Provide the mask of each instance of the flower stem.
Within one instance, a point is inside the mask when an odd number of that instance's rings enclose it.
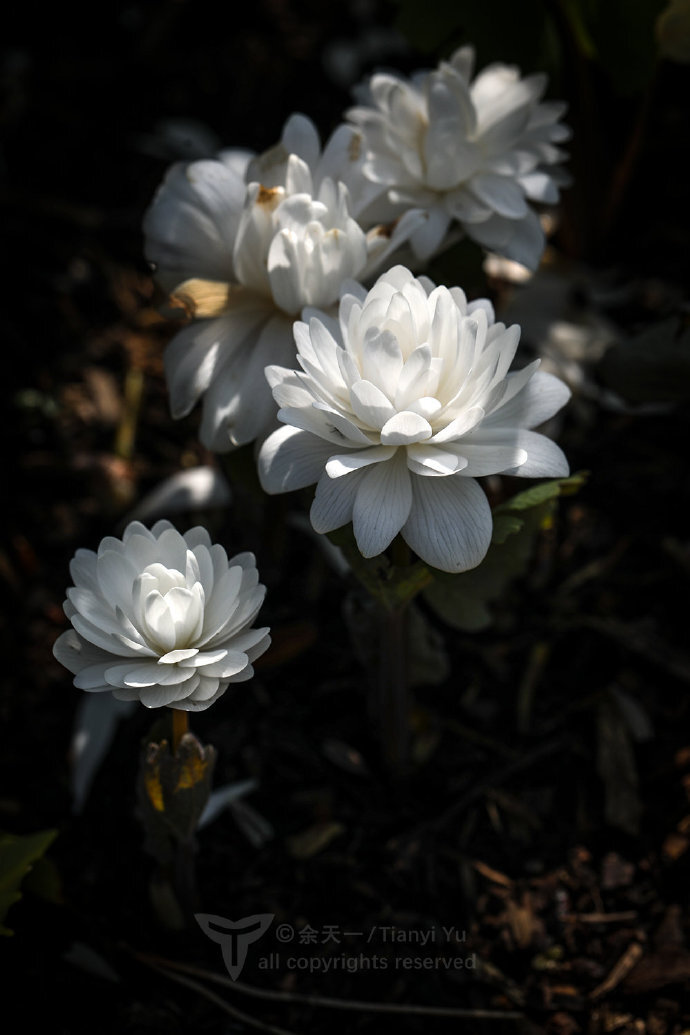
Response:
[[[382,612],[381,649],[379,671],[379,723],[384,761],[391,776],[397,778],[404,776],[409,764],[409,722],[410,706],[408,676],[407,635],[406,637],[409,600],[399,600],[397,606],[387,608]],[[394,572],[404,570],[410,563],[410,549],[399,535],[391,544],[390,556]]]
[[[395,609],[381,611],[381,650],[380,654],[378,716],[384,763],[392,777],[399,778],[405,775],[409,764],[409,716],[410,706],[407,673],[406,630],[407,603]]]
[[[172,709],[172,739],[171,748],[173,756],[177,754],[180,742],[185,733],[189,732],[189,715],[187,711],[176,709]]]

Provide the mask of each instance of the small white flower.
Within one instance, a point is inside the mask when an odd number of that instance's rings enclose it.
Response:
[[[92,692],[110,691],[118,700],[138,700],[148,708],[165,706],[188,711],[204,711],[224,693],[230,683],[245,681],[253,675],[252,663],[271,643],[267,628],[250,628],[264,600],[265,588],[260,584],[253,554],[242,553],[229,560],[223,547],[212,544],[206,529],[197,527],[182,535],[167,521],[158,521],[150,531],[136,520],[128,525],[121,540],[109,536],[102,541],[97,552],[79,549],[69,567],[75,585],[68,590],[64,608],[73,628],[57,638],[53,655],[75,675],[74,686]]]
[[[499,473],[531,477],[560,477],[568,474],[568,464],[558,445],[531,429],[549,419],[569,399],[569,389],[554,376],[538,371],[539,360],[522,370],[508,373],[519,339],[519,327],[495,323],[492,305],[485,299],[469,304],[460,288],[437,287],[399,265],[380,277],[369,293],[357,286],[341,300],[339,322],[322,313],[308,314],[294,328],[301,372],[271,366],[266,372],[285,426],[267,437],[259,455],[259,472],[264,490],[274,494],[318,483],[310,517],[316,532],[327,533],[351,521],[360,552],[367,558],[381,553],[399,532],[420,558],[442,571],[459,572],[479,565],[489,547],[493,522],[488,502],[475,477]]]
[[[522,79],[516,67],[493,63],[472,79],[474,55],[472,47],[463,47],[434,71],[419,72],[408,81],[392,74],[375,74],[361,93],[366,104],[349,110],[348,117],[363,133],[366,149],[363,173],[383,191],[398,211],[413,204],[428,211],[429,221],[413,234],[411,244],[419,258],[428,258],[439,248],[453,220],[459,222],[467,235],[483,246],[534,269],[544,248],[544,234],[529,201],[553,203],[559,199],[558,185],[568,182],[562,171],[553,166],[565,156],[555,145],[571,136],[567,127],[559,122],[566,105],[552,102],[539,103],[547,82],[542,73]]]
[[[155,265],[158,280],[195,319],[176,335],[166,351],[165,362],[173,418],[185,416],[203,395],[201,439],[211,450],[222,451],[252,441],[274,423],[275,408],[262,371],[268,363],[290,363],[295,359],[291,325],[305,304],[325,308],[337,302],[342,281],[350,277],[365,278],[425,217],[408,213],[390,233],[377,226],[366,234],[352,215],[347,179],[356,184],[357,157],[349,147],[355,135],[349,127],[340,126],[322,153],[314,125],[303,116],[293,116],[285,126],[281,143],[258,159],[237,150],[219,155],[219,159],[173,165],[145,217],[146,255]]]

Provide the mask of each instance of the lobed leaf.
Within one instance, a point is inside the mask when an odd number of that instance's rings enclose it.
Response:
[[[57,830],[46,830],[30,835],[15,835],[8,833],[0,833],[0,934],[8,936],[14,933],[10,928],[4,926],[3,922],[10,907],[22,897],[21,885],[34,866],[42,857],[57,835]]]
[[[481,631],[489,626],[492,620],[490,605],[504,593],[510,583],[526,570],[538,532],[550,518],[558,496],[575,493],[585,481],[587,475],[582,472],[566,478],[549,481],[533,486],[494,508],[494,532],[490,548],[481,564],[476,568],[457,575],[435,572],[434,582],[423,590],[424,597],[440,618],[456,629],[469,632]]]

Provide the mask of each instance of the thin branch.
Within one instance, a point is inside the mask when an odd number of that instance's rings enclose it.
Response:
[[[417,1004],[393,1004],[371,1001],[347,1000],[290,992],[262,989],[198,967],[140,953],[132,950],[139,961],[164,973],[170,970],[199,977],[252,997],[268,1001],[304,1004],[313,1007],[321,1007],[362,1012],[427,1016],[497,1020],[524,1020],[524,1014],[517,1011],[428,1006]],[[279,1029],[267,1029],[275,1032]]]
[[[152,959],[136,954],[138,958],[157,972],[175,982],[191,989],[237,1020],[241,1021],[256,1029],[275,1035],[295,1035],[295,1033],[283,1028],[265,1023],[243,1012],[232,1006],[219,996],[192,979],[171,971],[168,967],[159,966],[152,962]]]

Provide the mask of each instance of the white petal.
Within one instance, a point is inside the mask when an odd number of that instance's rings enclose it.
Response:
[[[173,708],[190,712],[200,712],[206,710],[220,698],[225,692],[227,688],[224,684],[218,686],[218,680],[209,680],[207,681],[211,686],[208,697],[202,699],[196,697],[199,692],[199,687],[188,697],[183,700],[170,704]],[[249,669],[248,679],[253,673]],[[200,681],[200,686],[201,684],[205,681]]]
[[[169,389],[171,414],[175,420],[187,415],[215,378],[221,375],[221,370],[246,338],[259,323],[266,318],[266,312],[256,306],[252,312],[240,312],[219,318],[194,321],[178,333],[167,346],[164,357],[166,379]]]
[[[110,688],[105,677],[105,671],[111,667],[113,658],[108,660],[99,662],[81,669],[76,673],[73,681],[74,687],[87,691],[100,691],[104,688]]]
[[[484,222],[466,227],[466,232],[472,239],[503,256],[519,263],[533,270],[538,267],[545,244],[545,237],[538,218],[530,209],[522,220],[509,219],[497,214]]]
[[[405,461],[405,453],[401,449],[398,456],[366,472],[357,491],[353,511],[353,528],[358,547],[364,557],[378,556],[388,546],[407,520],[412,501],[411,479]]]
[[[407,459],[408,469],[414,474],[425,476],[448,476],[454,474],[466,466],[467,462],[461,457],[452,452],[438,448],[429,443],[411,445],[407,449]]]
[[[545,436],[532,431],[520,429],[516,435],[516,443],[527,452],[527,460],[516,469],[505,472],[520,477],[544,477],[553,478],[566,477],[570,474],[569,464],[567,459],[558,445]]]
[[[567,385],[558,378],[546,372],[537,371],[523,388],[505,404],[493,410],[483,423],[483,427],[491,427],[500,425],[518,427],[534,428],[548,420],[569,401],[571,393]]]
[[[422,416],[430,422],[442,409],[442,403],[434,397],[428,396],[424,396],[419,398],[409,405],[407,409]]]
[[[112,663],[112,657],[109,653],[81,638],[74,629],[68,629],[59,636],[53,647],[53,655],[60,663],[72,673],[76,674],[84,668],[104,662]]]
[[[526,195],[531,199],[547,204],[554,204],[558,202],[559,198],[559,191],[552,177],[548,174],[539,170],[520,176],[519,181]]]
[[[204,615],[204,608],[201,596],[201,588],[199,583],[190,590],[183,587],[175,587],[168,592],[165,599],[174,623],[176,643],[183,645],[194,641],[201,631]]]
[[[429,444],[440,444],[450,442],[458,439],[469,431],[479,423],[484,416],[484,412],[483,408],[478,406],[469,408],[452,420],[429,440]]]
[[[443,571],[460,572],[477,566],[486,554],[491,540],[492,530],[491,512],[486,496],[476,481],[458,475],[445,478],[412,478],[413,501],[409,516],[402,530],[403,538],[423,561]]]
[[[232,640],[232,649],[244,652],[248,657],[250,662],[255,660],[264,653],[270,644],[269,630],[268,626],[263,628],[247,629],[235,635]]]
[[[426,223],[412,233],[410,242],[415,255],[422,260],[430,258],[439,248],[447,231],[451,218],[450,213],[440,205],[436,205],[428,210]]]
[[[245,652],[232,649],[227,651],[224,659],[204,667],[202,673],[204,677],[213,677],[221,679],[227,679],[232,677],[243,671],[249,663]]]
[[[110,667],[106,673],[106,679],[110,682],[131,687],[170,686],[177,686],[189,677],[189,672],[177,665],[161,666],[153,662],[141,665],[121,665]]]
[[[423,344],[414,349],[408,357],[397,379],[393,383],[398,385],[395,392],[395,404],[398,409],[404,409],[407,404],[424,395],[432,394],[427,384],[432,360],[431,350],[428,344]]]
[[[177,649],[169,652],[158,659],[159,664],[175,664],[193,658],[200,653],[198,648],[188,648],[186,649]]]
[[[233,258],[237,281],[260,295],[270,295],[270,285],[267,266],[267,257],[270,244],[275,232],[274,213],[286,194],[283,188],[266,188],[257,183],[252,183],[248,186],[244,204],[233,246]]]
[[[74,557],[70,563],[70,572],[74,586],[84,588],[98,593],[97,563],[97,556],[93,551],[84,549],[78,549]]]
[[[350,522],[352,518],[355,497],[366,471],[361,469],[341,478],[332,479],[325,472],[317,483],[315,497],[310,510],[310,522],[317,533],[325,533],[332,531]]]
[[[361,446],[367,447],[379,438],[371,431],[368,435],[358,427],[350,418],[339,412],[335,404],[316,402],[307,407],[283,407],[277,414],[281,421],[330,443],[333,449]]]
[[[298,155],[311,169],[317,164],[320,154],[320,139],[314,123],[307,117],[299,113],[291,115],[285,123],[281,138],[282,143],[288,153]]]
[[[391,459],[396,450],[394,446],[373,446],[367,449],[347,454],[333,455],[326,464],[326,472],[330,478],[338,478],[350,473],[355,470]]]
[[[362,355],[362,371],[360,376],[365,380],[380,385],[396,385],[403,367],[403,359],[398,340],[391,332],[386,330],[370,329],[363,344]],[[344,353],[344,357],[351,358]]]
[[[333,445],[310,433],[287,426],[279,429],[269,436],[261,448],[258,460],[258,469],[262,488],[268,493],[272,494],[304,488],[318,480],[324,469],[326,462],[333,453]]]
[[[350,392],[351,402],[355,415],[365,426],[374,430],[380,429],[387,420],[394,415],[395,411],[390,401],[379,387],[366,380],[360,380],[353,385]]]
[[[125,531],[123,538],[126,543],[126,554],[136,570],[140,572],[158,559],[156,539],[151,535],[137,522],[132,522]]]
[[[267,366],[264,371],[275,401],[280,408],[293,409],[310,408],[315,400],[314,392],[310,390],[309,381],[304,375],[296,371],[286,371],[282,368],[274,366]]]
[[[199,636],[198,645],[207,647],[208,643],[218,632],[231,616],[238,605],[238,599],[241,588],[243,571],[239,565],[232,565],[216,580],[213,592],[207,601],[204,612],[203,634]]]
[[[264,372],[266,365],[291,362],[294,353],[290,322],[278,315],[273,317],[263,326],[244,363],[238,378],[238,389],[239,403],[229,427],[231,443],[240,445],[253,441],[274,421],[277,408],[267,385]]]
[[[326,404],[315,403],[313,408],[322,411],[325,415],[330,432],[339,433],[342,437],[338,445],[357,446],[368,446],[378,442],[378,437],[375,431],[366,432],[357,426],[350,417],[338,412]],[[329,433],[329,441],[334,441],[333,435]]]
[[[487,173],[472,177],[470,187],[480,200],[490,206],[496,212],[511,219],[522,219],[526,214],[528,209],[522,189],[511,177]]]
[[[155,644],[165,653],[175,648],[176,640],[175,627],[173,619],[164,597],[157,590],[148,594],[144,602],[144,619],[148,635]]]
[[[216,280],[229,280],[233,277],[232,242],[236,233],[246,190],[241,175],[222,163],[215,161],[198,161],[186,167],[180,163],[171,168],[144,218],[145,247],[147,258],[157,264],[159,280],[170,286],[192,277]]]
[[[186,566],[187,545],[184,539],[177,529],[171,526],[166,522],[166,526],[158,535],[159,556],[166,569],[173,569],[181,575],[184,571]]]
[[[519,468],[527,459],[527,452],[513,440],[511,433],[506,433],[506,441],[488,441],[483,443],[475,438],[448,443],[446,447],[449,451],[468,461],[461,471],[462,476],[479,477],[500,473]],[[481,428],[477,436],[481,437]]]
[[[182,661],[181,667],[185,669],[199,669],[217,662],[221,660],[227,655],[227,648],[218,648],[220,649],[209,651],[210,650],[197,651],[195,656]]]
[[[110,654],[125,657],[130,657],[138,652],[146,654],[154,653],[146,648],[142,648],[137,644],[118,634],[109,634],[79,614],[75,614],[70,617],[73,627],[82,639]]]
[[[210,537],[206,528],[202,526],[196,526],[186,532],[183,537],[188,547],[193,550],[200,545],[208,549],[212,545]]]
[[[381,444],[395,446],[424,441],[432,436],[432,429],[428,421],[417,413],[410,411],[404,411],[396,414],[387,421],[381,430]]]
[[[155,686],[142,688],[139,695],[142,704],[148,708],[155,708],[169,706],[192,692],[193,686],[185,684],[180,685],[168,686]]]
[[[207,643],[208,648],[222,646],[232,648],[232,639],[239,631],[253,623],[265,599],[266,589],[264,585],[258,585],[240,596],[237,607],[218,631]]]
[[[131,608],[133,583],[138,573],[127,557],[113,550],[109,550],[98,556],[97,569],[99,586],[102,599],[106,601],[113,607],[118,604],[126,612]]]

